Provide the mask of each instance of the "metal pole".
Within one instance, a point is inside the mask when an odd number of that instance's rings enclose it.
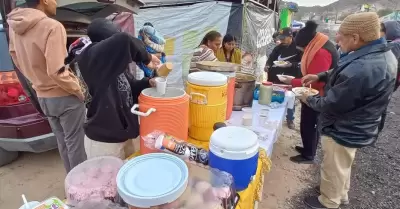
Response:
[[[279,12],[280,11],[276,12],[277,2],[280,0],[275,0],[274,3],[274,10],[273,8],[275,15],[274,16],[274,21],[275,29],[278,29],[279,25],[279,22],[278,24],[276,20],[277,16],[276,18],[277,15],[276,14],[278,14],[278,19],[279,17]]]

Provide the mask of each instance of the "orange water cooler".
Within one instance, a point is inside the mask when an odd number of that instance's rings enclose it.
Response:
[[[189,97],[184,90],[176,88],[167,88],[165,95],[160,95],[155,88],[147,88],[141,92],[138,100],[139,102],[132,107],[132,113],[140,116],[140,153],[145,154],[155,152],[155,150],[150,149],[144,145],[143,137],[156,130],[162,131],[178,138],[186,141],[188,136],[189,120]]]
[[[229,120],[232,114],[233,108],[233,104],[235,93],[235,92],[236,72],[220,72],[221,74],[226,75],[228,79],[227,94],[227,107],[226,120]]]

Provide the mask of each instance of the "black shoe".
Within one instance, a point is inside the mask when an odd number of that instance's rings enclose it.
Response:
[[[301,155],[297,155],[297,156],[290,157],[290,161],[291,161],[295,163],[302,164],[313,164],[314,162],[314,160],[309,158],[306,158]]]
[[[320,186],[319,185],[315,187],[314,188],[315,192],[320,195],[321,194],[320,190]]]
[[[296,129],[295,128],[295,125],[293,121],[289,121],[288,119],[287,124],[288,128],[292,130]]]
[[[311,196],[313,197],[308,197],[304,199],[304,202],[309,208],[314,209],[330,209],[326,207],[319,202],[321,201],[319,201],[317,196]]]
[[[304,150],[304,148],[300,146],[295,146],[295,150],[300,154],[302,154],[303,150]]]
[[[349,200],[343,200],[342,198],[341,203],[341,205],[349,205],[350,204]],[[315,187],[314,188],[316,193],[320,195],[321,194],[320,191],[320,186],[319,185]]]

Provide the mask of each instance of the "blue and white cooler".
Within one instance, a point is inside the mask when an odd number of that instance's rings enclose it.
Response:
[[[251,130],[241,127],[230,126],[226,127],[220,128],[213,132],[210,139],[209,150],[209,166],[229,173],[234,177],[235,190],[240,191],[246,189],[256,173],[258,163],[259,149],[258,136]]]

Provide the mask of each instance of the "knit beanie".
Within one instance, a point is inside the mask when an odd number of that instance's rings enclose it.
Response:
[[[394,21],[387,21],[383,23],[386,30],[385,32],[386,34],[386,39],[389,41],[393,41],[397,39],[400,39],[400,21],[396,21],[392,20]]]
[[[87,30],[87,34],[91,41],[94,42],[99,42],[108,38],[115,34],[120,32],[122,30],[110,20],[108,20],[104,18],[97,18],[92,21],[89,25]]]
[[[339,29],[339,32],[346,35],[354,34],[358,34],[362,40],[366,42],[370,42],[376,40],[380,38],[380,27],[381,29],[379,17],[376,12],[361,12],[363,13],[358,13],[347,16],[343,21]]]
[[[306,47],[314,38],[316,36],[318,25],[316,22],[312,21],[307,21],[305,25],[305,27],[298,31],[298,32],[295,37],[295,42],[297,46],[302,47]]]

